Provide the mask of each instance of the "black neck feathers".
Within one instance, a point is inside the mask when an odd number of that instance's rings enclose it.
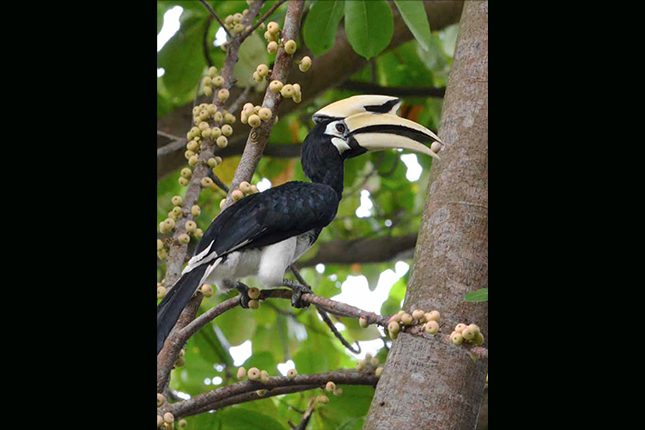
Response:
[[[338,193],[339,201],[342,197],[344,176],[344,161],[337,149],[331,142],[331,138],[322,133],[324,126],[316,125],[308,135],[303,144],[301,160],[304,173],[312,182],[325,184],[333,188]]]

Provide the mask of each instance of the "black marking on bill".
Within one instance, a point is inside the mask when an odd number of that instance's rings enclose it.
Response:
[[[364,107],[365,110],[370,112],[381,113],[389,113],[395,105],[399,103],[400,99],[397,98],[389,101],[381,105],[369,105]]]
[[[410,138],[419,142],[427,142],[435,140],[433,137],[420,131],[405,126],[384,124],[382,125],[374,125],[363,127],[351,134],[355,135],[365,133],[377,133],[394,134]]]

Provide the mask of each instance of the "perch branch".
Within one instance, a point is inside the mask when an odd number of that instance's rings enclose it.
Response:
[[[190,416],[231,405],[277,395],[287,394],[321,388],[330,380],[338,385],[366,385],[375,386],[379,379],[374,374],[352,370],[339,370],[324,373],[302,375],[298,375],[292,379],[282,376],[269,377],[265,384],[259,381],[245,380],[204,393],[187,400],[170,405],[162,410],[158,410],[159,415],[170,411],[176,418]],[[257,395],[256,390],[265,389],[269,390],[266,396],[261,397]]]

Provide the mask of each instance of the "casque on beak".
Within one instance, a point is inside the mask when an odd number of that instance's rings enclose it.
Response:
[[[404,149],[428,155],[439,159],[437,154],[424,144],[430,144],[435,141],[442,145],[441,139],[428,129],[414,122],[395,115],[401,104],[401,100],[395,97],[375,95],[364,95],[347,98],[331,104],[315,113],[312,120],[317,123],[327,120],[338,120],[342,119],[347,127],[347,136],[349,140],[354,139],[358,146],[368,151],[376,151],[390,149]],[[353,142],[349,144],[350,148]]]

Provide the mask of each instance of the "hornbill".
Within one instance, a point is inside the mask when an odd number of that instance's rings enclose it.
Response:
[[[373,95],[353,96],[328,105],[313,115],[314,126],[303,143],[301,158],[302,168],[311,183],[292,181],[260,193],[248,195],[223,211],[211,224],[199,242],[181,277],[169,291],[157,308],[157,355],[183,310],[195,292],[203,283],[216,284],[219,290],[227,291],[235,287],[240,291],[242,307],[248,307],[248,287],[236,280],[249,276],[257,276],[261,284],[270,287],[284,285],[283,279],[286,269],[308,250],[317,239],[322,229],[334,219],[342,196],[345,160],[368,152],[396,148],[406,149],[438,158],[436,153],[422,143],[437,141],[433,146],[442,145],[441,140],[428,129],[414,122],[397,116],[396,113],[402,102],[396,97]],[[301,296],[304,291],[293,286],[292,305],[302,308]]]

